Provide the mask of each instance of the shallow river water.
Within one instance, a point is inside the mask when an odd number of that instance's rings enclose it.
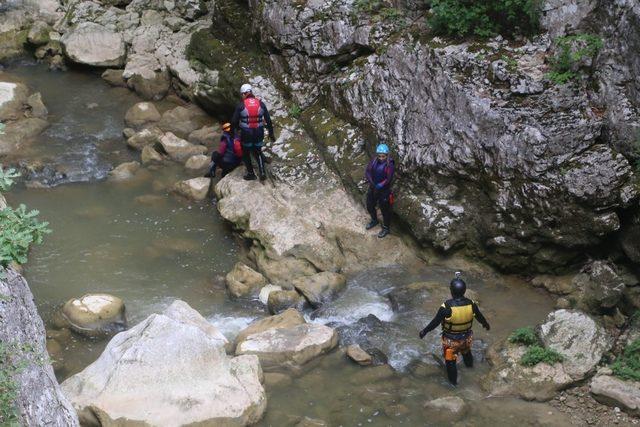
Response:
[[[109,87],[97,75],[78,71],[53,73],[29,61],[18,61],[6,70],[40,92],[50,113],[51,126],[25,154],[62,173],[29,177],[54,187],[33,189],[21,184],[6,196],[10,204],[22,203],[41,211],[41,218],[50,222],[51,233],[43,245],[33,249],[25,272],[45,323],[50,324],[57,309],[68,299],[89,292],[109,292],[124,299],[130,325],[162,309],[177,297],[187,302],[217,326],[231,339],[253,319],[268,315],[258,302],[230,300],[224,286],[224,275],[243,254],[242,243],[217,213],[214,200],[199,204],[186,202],[170,195],[167,188],[185,174],[180,165],[152,171],[144,171],[133,181],[122,185],[103,180],[111,166],[137,158],[137,153],[128,151],[122,135],[124,113],[139,99],[126,89]],[[431,312],[395,313],[387,295],[392,290],[417,281],[449,282],[452,271],[436,265],[409,269],[398,267],[366,271],[350,278],[347,290],[337,300],[315,313],[306,313],[308,320],[338,327],[344,344],[364,333],[388,356],[391,367],[362,368],[347,360],[342,348],[313,362],[288,383],[267,387],[268,410],[260,426],[294,426],[300,416],[324,419],[330,426],[451,425],[439,412],[423,408],[426,401],[445,396],[459,396],[468,401],[468,411],[455,425],[565,425],[569,422],[551,406],[508,399],[488,398],[481,388],[481,378],[488,368],[481,350],[515,328],[540,322],[553,306],[551,298],[513,278],[497,277],[493,280],[467,277],[480,296],[481,306],[492,325],[490,334],[476,327],[477,364],[473,371],[460,366],[459,388],[449,387],[434,355],[439,353],[436,333],[421,342],[416,335],[438,308],[435,303]],[[107,342],[74,337],[63,346],[64,368],[56,372],[61,380],[81,370],[97,358]],[[382,328],[370,330],[362,320],[371,314],[384,322]]]

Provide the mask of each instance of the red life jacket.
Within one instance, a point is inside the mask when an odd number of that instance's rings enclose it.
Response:
[[[241,113],[240,126],[243,128],[247,128],[254,129],[259,128],[263,126],[263,115],[264,113],[261,107],[261,102],[258,98],[254,97],[248,97],[243,100],[244,105],[244,109]]]

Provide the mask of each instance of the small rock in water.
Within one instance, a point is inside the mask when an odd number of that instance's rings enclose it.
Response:
[[[237,262],[232,269],[226,276],[226,282],[229,292],[236,297],[245,297],[250,295],[267,284],[267,280],[263,275],[243,263]]]
[[[262,288],[259,295],[259,299],[262,304],[267,305],[268,305],[268,298],[270,293],[274,291],[278,291],[282,290],[282,287],[275,285],[267,285],[263,287]]]
[[[87,109],[93,109],[98,108],[99,104],[94,102],[92,103],[88,103],[86,106]]]
[[[120,331],[126,327],[125,308],[124,302],[120,298],[107,294],[87,294],[79,298],[69,300],[62,308],[62,316],[68,323],[70,328],[75,332],[89,336],[98,336]]]
[[[358,345],[354,344],[347,347],[347,351],[346,353],[349,358],[355,362],[362,366],[368,366],[372,364],[373,360],[371,356]]]

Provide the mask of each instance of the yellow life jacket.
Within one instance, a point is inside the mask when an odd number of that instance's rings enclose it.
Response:
[[[469,304],[461,306],[450,306],[452,313],[450,317],[445,318],[442,324],[443,332],[458,334],[471,330],[474,317],[472,301]],[[443,302],[442,307],[447,307]]]

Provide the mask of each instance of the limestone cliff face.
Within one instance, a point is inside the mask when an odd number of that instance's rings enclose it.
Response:
[[[37,312],[30,289],[22,276],[12,270],[7,270],[5,278],[0,279],[0,342],[7,359],[2,361],[2,369],[11,369],[16,387],[16,412],[20,425],[31,426],[40,426],[44,425],[60,427],[79,426],[76,413],[60,389],[51,366],[45,344],[45,329],[42,321]]]
[[[419,16],[408,29],[357,12],[351,1],[306,2],[265,0],[252,2],[255,26],[281,80],[301,106],[324,110],[356,126],[368,139],[369,149],[382,137],[391,144],[400,166],[397,183],[398,201],[396,210],[418,239],[445,251],[463,247],[505,269],[543,270],[560,267],[580,257],[586,248],[597,246],[618,232],[628,209],[637,209],[638,181],[634,168],[633,145],[640,125],[638,87],[638,49],[640,9],[639,1],[548,1],[542,22],[551,30],[529,41],[508,42],[499,38],[483,43],[456,43],[428,36]],[[605,44],[593,63],[594,76],[560,87],[544,78],[558,36],[578,33],[596,33]],[[328,159],[344,170],[351,166],[341,151],[327,150]]]

